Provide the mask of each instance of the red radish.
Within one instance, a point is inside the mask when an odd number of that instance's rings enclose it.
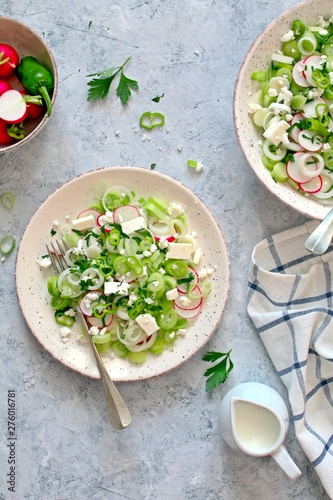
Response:
[[[82,298],[79,305],[82,312],[85,316],[92,316],[92,307],[98,303],[98,298],[94,298],[102,295],[102,292],[98,291],[91,291],[82,297]]]
[[[14,138],[9,135],[7,130],[8,124],[4,121],[0,119],[0,144],[9,144],[13,142],[14,140]]]
[[[323,145],[322,141],[322,137],[317,134],[316,132],[307,130],[300,130],[298,136],[298,142],[304,149],[308,151],[313,152],[319,151],[322,147]]]
[[[40,117],[45,111],[44,106],[42,105],[36,104],[32,102],[27,102],[27,119],[28,119],[32,120]],[[21,95],[27,95],[27,92],[24,90],[20,90]],[[0,88],[0,96],[1,94],[1,86]]]
[[[5,80],[0,80],[0,96],[7,91],[12,89],[11,85]]]
[[[0,43],[0,76],[1,78],[10,76],[14,71],[16,67],[19,63],[19,58],[18,54],[15,49],[11,46],[6,44]]]
[[[319,97],[309,101],[305,104],[302,111],[302,115],[306,118],[317,118],[316,106],[320,104],[326,104],[326,101],[322,98]]]
[[[322,188],[323,184],[323,180],[320,174],[309,181],[305,183],[299,183],[299,186],[301,190],[307,193],[312,194],[319,192]]]
[[[199,282],[199,278],[198,274],[196,270],[190,266],[187,267],[189,267],[189,271],[185,278],[189,277],[190,273],[191,274],[193,275],[193,279],[190,283],[191,287],[193,287]],[[187,288],[186,284],[178,284],[177,287],[178,291],[182,294],[184,294],[187,292]]]
[[[305,176],[299,169],[300,163],[305,153],[299,152],[298,152],[293,155],[293,161],[289,160],[286,165],[286,167],[287,175],[294,181],[298,183],[305,183],[309,181],[309,177]]]
[[[131,220],[136,218],[140,216],[140,212],[138,208],[132,205],[124,205],[126,206],[121,206],[116,208],[114,211],[113,216],[115,223],[120,224],[123,222]]]
[[[113,222],[113,217],[108,217],[106,220],[106,216],[103,214],[99,214],[96,220],[97,226],[100,227],[104,226],[104,230],[106,233],[110,232],[113,227],[109,224],[112,224]],[[110,220],[111,218],[112,220],[111,222]],[[109,220],[107,220],[108,218]]]
[[[113,314],[106,314],[104,318],[98,318],[94,316],[86,316],[85,319],[86,319],[89,326],[95,326],[101,329],[105,327],[109,327],[110,326],[112,322],[114,317]]]
[[[312,71],[316,69],[318,69],[322,70],[324,61],[320,55],[312,55],[304,59],[304,66],[303,75],[306,80],[311,87],[318,87],[317,83],[313,80],[312,75]]]
[[[310,86],[303,74],[304,68],[304,60],[299,60],[294,66],[292,71],[292,75],[295,82],[295,83],[301,87],[308,87]]]
[[[90,215],[94,215],[93,216],[95,220],[96,221],[98,217],[99,216],[101,215],[100,212],[94,209],[86,209],[82,211],[77,215],[77,219],[84,217],[86,217]]]
[[[296,142],[298,141],[299,128],[295,126],[291,131],[289,134],[289,137]],[[303,119],[302,113],[298,112],[293,117],[290,123],[291,126]]]
[[[300,172],[308,178],[312,178],[317,176],[323,172],[325,164],[322,156],[318,154],[314,153],[305,153],[305,152],[301,155],[299,155],[298,166]]]
[[[0,118],[9,123],[13,124],[22,122],[27,116],[27,106],[26,102],[24,98],[19,91],[12,89],[5,92],[5,93],[0,96]]]

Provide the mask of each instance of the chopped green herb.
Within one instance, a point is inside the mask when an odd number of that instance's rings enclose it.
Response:
[[[114,67],[91,74],[87,75],[87,77],[97,77],[99,78],[94,78],[87,83],[89,87],[87,101],[94,101],[98,99],[104,99],[107,95],[110,89],[112,82],[119,73],[120,77],[116,91],[116,95],[120,98],[122,105],[126,104],[131,94],[131,90],[138,90],[138,81],[127,78],[124,74],[123,69],[130,59],[132,57],[128,57],[126,61],[120,67]]]
[[[156,163],[152,163],[150,167],[153,171],[156,167]]]
[[[88,29],[91,27],[92,23],[91,19],[88,24]]]
[[[157,103],[159,102],[161,98],[163,98],[165,94],[164,93],[161,95],[157,95],[156,97],[152,98],[152,102],[153,101]]]
[[[216,387],[220,384],[224,383],[228,375],[233,368],[233,364],[230,357],[231,350],[226,353],[216,352],[212,351],[205,354],[202,360],[209,362],[213,362],[217,361],[222,358],[220,362],[205,371],[204,376],[208,377],[206,381],[206,390],[209,391]]]
[[[56,234],[56,230],[52,228],[50,232],[51,236],[54,236]]]

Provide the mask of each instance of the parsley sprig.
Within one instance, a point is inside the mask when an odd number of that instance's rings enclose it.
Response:
[[[203,358],[204,361],[215,362],[222,358],[222,360],[217,364],[206,370],[204,376],[208,377],[206,381],[206,391],[210,391],[220,384],[224,383],[227,378],[228,374],[230,373],[234,366],[230,358],[231,350],[226,353],[216,352],[212,351],[205,354]]]
[[[112,83],[116,76],[120,75],[119,81],[116,90],[116,95],[120,98],[122,105],[126,104],[131,94],[131,90],[139,90],[138,82],[125,76],[124,72],[124,68],[131,58],[131,56],[126,59],[126,60],[121,66],[108,68],[108,69],[87,75],[87,77],[95,77],[87,83],[89,87],[87,101],[94,101],[98,99],[104,99],[107,95],[110,89]]]

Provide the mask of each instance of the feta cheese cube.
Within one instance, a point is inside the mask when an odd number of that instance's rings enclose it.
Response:
[[[146,223],[145,219],[141,216],[139,216],[135,218],[121,223],[121,227],[123,232],[128,235],[132,233],[141,229],[145,229],[146,227]]]
[[[276,146],[278,146],[282,141],[284,135],[287,130],[290,126],[285,120],[280,120],[277,122],[275,122],[270,125],[269,126],[263,134],[264,137],[269,141]]]
[[[95,221],[94,216],[90,214],[90,215],[76,219],[72,220],[72,224],[73,228],[82,231],[82,230],[91,229],[95,226]]]
[[[177,259],[190,260],[192,254],[193,248],[192,244],[184,243],[177,243],[171,242],[168,246],[168,250],[166,254],[166,258],[169,259]]]
[[[154,317],[150,314],[149,313],[145,313],[138,316],[137,315],[136,321],[139,325],[145,332],[148,336],[151,335],[156,332],[159,328]]]

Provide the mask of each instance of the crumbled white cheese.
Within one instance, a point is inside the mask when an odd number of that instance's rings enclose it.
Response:
[[[74,317],[76,316],[76,311],[72,308],[69,309],[64,312],[64,314],[65,316]]]
[[[166,292],[166,299],[169,300],[174,300],[178,298],[179,294],[177,287]]]
[[[60,336],[64,344],[65,343],[69,341],[69,337],[71,333],[71,329],[65,326],[64,326],[60,328],[59,331]]]
[[[202,258],[203,254],[201,248],[197,248],[194,253],[194,255],[192,260],[194,264],[199,264]]]
[[[183,214],[185,211],[185,206],[179,203],[171,202],[168,208],[168,214],[172,217],[176,217]]]
[[[282,87],[282,88],[277,98],[277,102],[281,102],[284,104],[289,106],[292,98],[293,98],[293,93],[286,87]]]
[[[47,256],[42,258],[41,259],[41,260],[37,262],[39,266],[43,269],[45,269],[49,268],[52,264],[51,260],[49,256]]]
[[[99,333],[99,328],[96,326],[91,326],[89,330],[88,329],[88,334],[91,335],[98,335]]]
[[[158,242],[159,248],[162,249],[166,249],[169,245],[169,243],[167,239],[163,238],[161,238]]]
[[[270,88],[269,87],[268,92],[269,97],[277,97],[278,95],[278,91],[274,88]]]
[[[248,106],[248,113],[253,114],[263,108],[262,107],[260,104],[256,103],[250,103]]]
[[[186,307],[190,306],[191,302],[191,300],[189,298],[185,296],[181,296],[179,299],[179,304],[184,307]]]
[[[290,41],[294,39],[295,39],[295,35],[293,30],[290,30],[284,34],[281,38],[281,42],[285,42]]]

